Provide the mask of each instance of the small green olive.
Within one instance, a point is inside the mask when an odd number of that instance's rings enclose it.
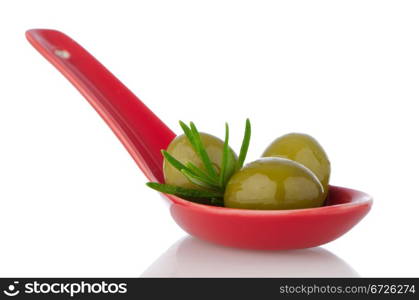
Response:
[[[227,185],[224,196],[224,203],[226,207],[235,208],[267,210],[290,209],[294,209],[318,207],[323,205],[324,193],[322,185],[314,173],[304,166],[292,160],[276,157],[271,157],[267,158],[262,158],[247,165],[233,175]]]
[[[310,135],[297,133],[291,133],[278,138],[270,144],[261,157],[281,157],[293,160],[302,164],[311,170],[318,178],[322,184],[325,191],[325,195],[327,195],[331,169],[329,160],[326,153],[319,143],[312,137]]]
[[[194,164],[198,167],[204,170],[204,164],[196,153],[188,139],[184,134],[183,134],[176,137],[170,144],[167,149],[167,152],[184,164],[190,162]],[[202,143],[207,152],[210,159],[216,171],[220,172],[222,161],[223,150],[224,142],[220,139],[209,134],[200,132]],[[192,183],[178,170],[165,160],[164,159],[163,168],[165,183],[185,188],[196,189],[200,189],[198,186]],[[237,156],[230,147],[230,160],[236,162]]]

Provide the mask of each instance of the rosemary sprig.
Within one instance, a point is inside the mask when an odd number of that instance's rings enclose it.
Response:
[[[191,143],[195,144],[197,154],[199,155],[201,159],[204,164],[209,176],[216,178],[217,176],[216,171],[212,163],[204,146],[203,145],[200,135],[196,127],[193,122],[190,122],[190,127],[193,141],[192,139]]]
[[[165,150],[161,151],[166,160],[174,167],[185,175],[185,177],[194,184],[199,185],[205,188],[208,188],[212,186],[216,188],[218,187],[216,182],[205,174],[197,167],[191,163],[187,163],[190,165],[186,166],[179,161],[170,154]]]
[[[245,131],[244,136],[241,147],[237,165],[237,170],[240,170],[243,166],[245,159],[246,158],[250,142],[251,131],[251,127],[250,120],[248,119],[246,119]]]
[[[178,170],[180,171],[184,169],[188,169],[187,167],[175,158],[165,150],[161,150],[161,152],[165,159],[173,166]]]
[[[228,143],[229,143],[229,127],[227,122],[225,125],[225,138],[223,148],[223,153],[221,169],[219,179],[219,185],[223,187],[226,180],[226,176],[227,166],[230,154],[230,151]]]
[[[203,170],[191,162],[182,163],[165,150],[161,150],[165,160],[178,170],[192,183],[201,189],[190,189],[172,185],[149,182],[147,186],[163,193],[176,195],[183,198],[196,202],[203,203],[202,200],[207,200],[208,204],[222,206],[223,204],[223,196],[225,188],[229,180],[234,173],[242,168],[247,154],[250,142],[251,128],[249,119],[246,120],[245,131],[238,160],[233,159],[233,154],[229,144],[229,127],[227,122],[225,125],[225,136],[220,171],[217,172],[204,146],[198,129],[192,121],[189,126],[181,121],[179,123],[184,133],[198,157],[199,157],[204,167]]]
[[[191,162],[187,162],[189,163],[186,163],[187,168],[188,168],[194,173],[200,177],[207,180],[207,181],[213,185],[217,186],[218,184],[218,182],[214,180],[215,179],[211,177],[205,173],[206,172],[202,170]]]
[[[196,146],[194,137],[193,136],[191,130],[184,122],[180,121],[179,122],[179,123],[184,133],[192,145],[195,151],[198,152],[197,146]]]
[[[150,182],[146,183],[146,185],[151,188],[160,192],[168,194],[173,194],[182,197],[196,199],[211,199],[222,198],[223,194],[218,193],[220,192],[201,190],[189,189],[171,185],[152,182]]]
[[[218,185],[214,185],[205,178],[198,175],[197,175],[189,170],[185,169],[184,168],[181,172],[190,182],[196,185],[209,190],[213,190],[217,191],[219,190],[219,186]]]

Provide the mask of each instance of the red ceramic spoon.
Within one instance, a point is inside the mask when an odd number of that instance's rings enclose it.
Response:
[[[197,204],[171,195],[164,195],[171,202],[171,213],[176,222],[187,232],[197,237],[224,245],[242,248],[259,249],[292,249],[312,247],[332,241],[348,231],[368,213],[372,204],[371,197],[362,192],[340,187],[331,186],[327,205],[319,208],[292,210],[255,210],[235,209]],[[27,31],[26,36],[30,43],[73,84],[97,111],[124,145],[149,180],[163,182],[161,149],[166,149],[175,134],[129,90],[87,51],[66,35],[54,30],[34,29]]]

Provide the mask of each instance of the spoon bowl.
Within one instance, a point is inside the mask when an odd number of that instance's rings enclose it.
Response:
[[[170,203],[171,214],[178,225],[190,234],[199,238],[223,245],[241,248],[271,250],[297,249],[318,246],[331,241],[344,234],[360,221],[371,210],[372,198],[363,192],[331,185],[327,203],[324,207],[293,210],[258,210],[236,209],[198,204],[170,195],[163,194]],[[74,85],[110,127],[150,181],[163,182],[162,157],[160,150],[166,148],[176,135],[129,90],[99,62],[76,42],[60,31],[45,29],[33,29],[26,32],[26,36],[30,43]]]
[[[198,204],[170,195],[166,195],[171,201],[171,214],[178,225],[191,235],[219,244],[226,246],[250,249],[271,250],[299,249],[318,246],[334,240],[344,234],[360,221],[368,212],[371,207],[371,197],[362,192],[342,187],[330,186],[329,196],[326,206],[315,208],[288,210],[261,210],[239,209],[220,207]]]

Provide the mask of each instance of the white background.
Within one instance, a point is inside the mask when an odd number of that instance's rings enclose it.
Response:
[[[355,276],[418,276],[419,176],[418,108],[419,92],[419,2],[413,1],[223,1],[0,1],[0,276]],[[146,179],[120,143],[96,113],[71,85],[28,44],[23,33],[29,28],[52,28],[61,30],[79,42],[101,61],[173,129],[178,133],[177,120],[195,121],[201,130],[222,136],[224,121],[230,122],[233,147],[239,148],[245,117],[250,117],[253,125],[253,138],[248,158],[255,160],[275,137],[293,131],[306,132],[316,137],[326,150],[332,163],[332,184],[359,189],[373,195],[375,202],[369,215],[346,235],[320,248],[282,252],[258,252],[229,249],[212,245],[190,238],[172,221],[165,201],[144,186]]]

